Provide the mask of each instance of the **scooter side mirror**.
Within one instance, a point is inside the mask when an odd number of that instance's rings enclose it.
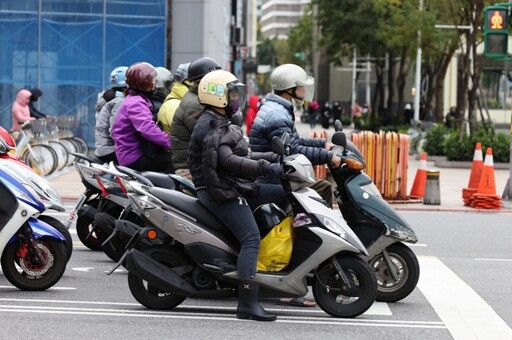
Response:
[[[338,119],[336,119],[334,123],[334,127],[336,132],[339,131],[343,131],[343,126],[342,122]]]
[[[271,151],[281,156],[283,156],[285,153],[285,145],[282,140],[282,139],[276,136],[274,136],[271,143]]]
[[[347,139],[345,133],[341,131],[338,131],[334,133],[332,137],[332,142],[333,144],[341,146],[345,148],[347,144]]]

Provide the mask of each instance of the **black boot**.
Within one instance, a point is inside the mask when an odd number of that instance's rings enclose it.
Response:
[[[253,281],[241,281],[239,285],[238,294],[238,299],[237,318],[242,319],[248,319],[260,321],[272,321],[276,320],[276,316],[270,313],[263,309],[259,303],[259,285]]]

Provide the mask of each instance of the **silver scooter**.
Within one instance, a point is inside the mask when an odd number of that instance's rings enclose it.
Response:
[[[128,271],[128,282],[130,290],[135,299],[148,308],[171,309],[179,305],[187,298],[213,297],[217,298],[236,296],[239,280],[236,266],[239,244],[230,231],[195,198],[177,191],[145,186],[138,181],[130,181],[125,177],[120,179],[127,191],[134,211],[150,225],[157,226],[143,228],[127,246],[128,250],[111,273],[122,264]],[[255,279],[260,287],[260,298],[300,297],[307,294],[309,281],[318,306],[330,315],[337,317],[355,317],[367,311],[373,303],[377,293],[377,284],[374,271],[362,257],[368,254],[364,246],[340,215],[328,208],[318,194],[304,185],[315,180],[313,168],[310,161],[304,155],[287,155],[289,136],[285,134],[282,139],[275,137],[272,144],[274,152],[283,156],[283,172],[282,183],[289,198],[294,215],[301,214],[305,222],[294,228],[294,239],[292,257],[287,267],[279,272],[258,272]],[[165,245],[152,245],[140,251],[132,247],[141,239],[153,239],[162,236],[173,240]],[[117,222],[128,224],[127,220]]]

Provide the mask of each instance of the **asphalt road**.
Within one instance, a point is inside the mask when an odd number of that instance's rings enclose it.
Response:
[[[397,303],[376,303],[365,314],[353,319],[339,319],[331,317],[318,308],[304,308],[281,306],[270,300],[262,302],[265,307],[279,316],[276,322],[268,323],[240,320],[236,318],[236,299],[188,299],[173,311],[149,310],[140,305],[132,297],[127,285],[127,272],[121,268],[108,277],[106,273],[115,265],[103,253],[91,251],[81,245],[74,233],[75,249],[64,276],[55,287],[43,292],[24,292],[12,287],[4,277],[0,274],[0,326],[2,339],[16,338],[23,332],[45,339],[230,339],[249,337],[256,339],[309,339],[316,338],[369,339],[383,338],[396,339],[512,339],[512,297],[510,291],[512,255],[509,213],[403,211],[402,215],[411,223],[419,237],[419,243],[411,247],[419,257],[421,271],[420,281],[415,291],[405,299]],[[65,219],[66,213],[55,213],[56,218]]]

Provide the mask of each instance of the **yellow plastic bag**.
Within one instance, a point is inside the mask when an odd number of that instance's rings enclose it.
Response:
[[[291,258],[293,246],[293,221],[292,217],[287,217],[273,228],[261,241],[258,259],[257,269],[261,271],[271,271],[275,272],[280,271],[288,265]]]

